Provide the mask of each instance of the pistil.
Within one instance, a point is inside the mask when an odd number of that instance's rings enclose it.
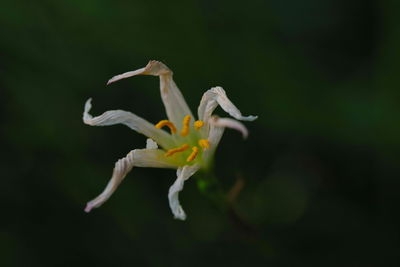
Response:
[[[166,157],[172,156],[174,154],[180,152],[182,152],[188,149],[189,147],[189,145],[187,144],[183,144],[183,145],[177,148],[169,149],[165,154]]]
[[[195,130],[199,130],[200,128],[204,126],[204,122],[200,120],[198,120],[194,122],[194,126]]]
[[[199,147],[196,146],[192,147],[192,153],[188,156],[187,161],[188,162],[190,162],[194,160],[198,154],[199,149],[197,148]]]
[[[156,124],[155,127],[159,129],[160,129],[165,126],[166,126],[170,129],[171,133],[175,134],[177,130],[176,129],[175,125],[171,122],[168,120],[162,120]]]
[[[210,146],[210,144],[208,140],[206,139],[200,139],[198,142],[199,146],[204,149],[208,149]]]
[[[191,117],[190,115],[186,115],[183,120],[183,124],[181,132],[181,136],[187,136],[189,134],[190,128],[190,123]]]

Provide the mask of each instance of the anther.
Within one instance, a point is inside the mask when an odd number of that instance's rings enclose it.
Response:
[[[188,156],[187,161],[188,162],[189,162],[193,161],[196,157],[198,153],[199,150],[197,146],[193,146],[195,147],[192,147],[192,153]]]
[[[177,148],[175,148],[168,150],[165,154],[166,157],[172,156],[174,154],[180,152],[182,152],[188,149],[189,147],[189,145],[187,144],[183,144],[183,145]]]
[[[204,122],[200,120],[198,120],[194,122],[194,126],[195,130],[199,130],[200,128],[204,126]]]
[[[199,146],[204,149],[208,149],[210,146],[210,144],[208,140],[206,139],[200,139],[198,142]]]
[[[181,136],[187,136],[189,133],[189,126],[191,118],[191,116],[190,115],[186,115],[183,120],[183,124],[181,132]]]
[[[173,134],[177,132],[175,125],[171,122],[167,120],[162,120],[156,124],[155,127],[159,129],[160,129],[165,126],[167,126]]]

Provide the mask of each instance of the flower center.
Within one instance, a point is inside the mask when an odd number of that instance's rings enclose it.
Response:
[[[190,134],[191,126],[191,115],[186,115],[183,119],[182,124],[182,128],[179,135],[177,135],[177,130],[174,124],[168,120],[162,120],[155,125],[156,128],[160,129],[164,127],[168,127],[171,133],[171,135],[175,135],[175,140],[182,144],[177,147],[167,150],[165,154],[166,157],[176,156],[183,159],[187,162],[191,162],[195,160],[202,152],[202,151],[210,148],[210,144],[208,140],[199,138],[199,133]],[[193,127],[195,132],[200,130],[204,125],[203,121],[198,120],[193,123]],[[189,155],[187,152],[191,146],[191,151]],[[202,149],[201,151],[199,147]]]

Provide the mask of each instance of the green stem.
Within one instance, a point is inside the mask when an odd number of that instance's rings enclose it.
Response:
[[[234,226],[240,233],[248,239],[256,239],[256,235],[257,236],[255,227],[246,221],[237,211],[233,205],[233,201],[229,200],[227,195],[222,188],[220,181],[215,175],[212,167],[208,169],[201,171],[197,176],[197,184],[200,191],[207,198],[223,213],[227,215]]]
[[[207,170],[200,172],[197,176],[197,185],[200,191],[205,196],[213,203],[217,206],[218,209],[225,212],[228,208],[228,204],[227,199],[223,190],[220,182],[211,170],[213,169],[211,168]]]

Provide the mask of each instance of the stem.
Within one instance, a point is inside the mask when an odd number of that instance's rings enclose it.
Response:
[[[200,191],[222,212],[227,214],[231,222],[238,231],[247,239],[256,240],[257,236],[255,227],[245,220],[237,211],[234,206],[235,200],[240,191],[244,185],[244,180],[240,176],[237,180],[235,184],[229,192],[225,193],[222,187],[219,179],[214,175],[213,169],[211,166],[210,168],[202,172],[198,175],[197,184]]]
[[[202,172],[198,175],[197,184],[200,191],[201,192],[210,200],[217,206],[217,208],[223,212],[226,212],[228,208],[227,203],[226,197],[223,190],[219,180],[216,177],[213,173],[214,172],[209,171],[210,169],[207,170]]]

